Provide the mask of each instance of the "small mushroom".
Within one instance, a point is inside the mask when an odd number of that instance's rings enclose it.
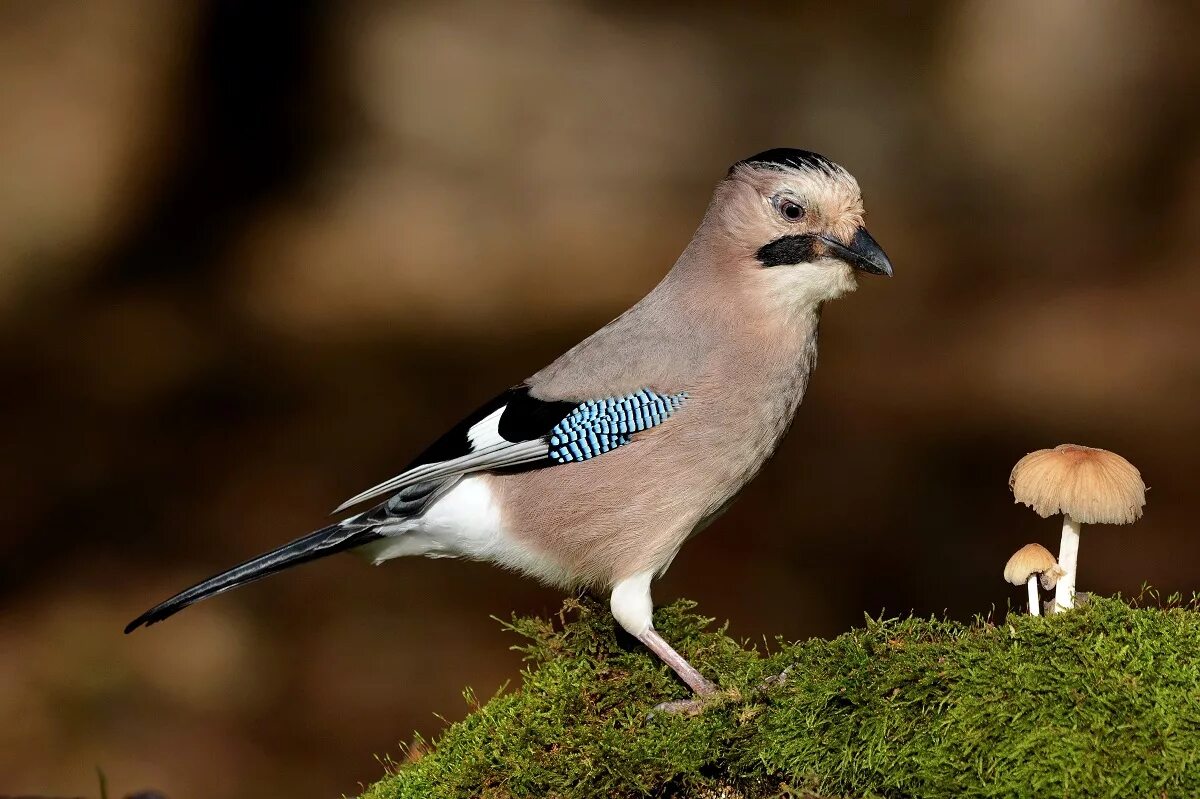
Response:
[[[1040,604],[1037,586],[1039,579],[1043,588],[1047,590],[1053,588],[1063,573],[1053,555],[1044,547],[1039,544],[1032,543],[1024,546],[1011,556],[1004,569],[1004,579],[1014,585],[1027,584],[1029,613],[1034,616],[1040,616]]]
[[[1029,453],[1017,463],[1010,476],[1009,484],[1016,501],[1027,505],[1044,518],[1061,513],[1064,517],[1058,564],[1065,574],[1056,583],[1055,612],[1074,607],[1080,527],[1086,523],[1128,524],[1141,517],[1145,501],[1145,486],[1138,470],[1124,458],[1106,450],[1070,444]]]

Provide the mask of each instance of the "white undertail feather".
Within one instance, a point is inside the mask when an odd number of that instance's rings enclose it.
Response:
[[[463,479],[419,517],[400,520],[378,529],[385,537],[362,546],[358,551],[376,564],[398,557],[414,556],[462,558],[485,561],[520,572],[552,585],[571,586],[573,581],[567,571],[550,557],[511,535],[484,476],[471,476]]]

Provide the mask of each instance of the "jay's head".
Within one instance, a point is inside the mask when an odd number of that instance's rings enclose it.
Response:
[[[893,268],[885,253],[864,227],[861,193],[857,182],[844,168],[818,154],[798,149],[779,148],[763,152],[732,165],[725,180],[718,186],[705,223],[717,226],[722,238],[734,246],[740,268],[754,275],[754,282],[781,299],[801,303],[819,303],[855,289],[857,272],[891,276]]]

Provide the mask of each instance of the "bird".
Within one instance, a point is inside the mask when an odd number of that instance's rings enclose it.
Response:
[[[149,609],[126,626],[125,633],[159,622],[194,603],[295,566],[341,552],[352,551],[377,564],[404,556],[453,557],[489,562],[567,590],[587,590],[606,596],[614,621],[674,671],[700,701],[719,689],[653,628],[651,583],[666,571],[684,543],[716,519],[772,456],[791,425],[817,361],[819,325],[824,304],[855,290],[859,273],[893,276],[892,263],[866,228],[860,185],[845,168],[812,151],[776,147],[734,163],[719,181],[695,234],[664,278],[641,300],[545,367],[474,411],[425,449],[401,473],[352,497],[334,511],[335,515],[374,500],[378,503],[209,578]]]

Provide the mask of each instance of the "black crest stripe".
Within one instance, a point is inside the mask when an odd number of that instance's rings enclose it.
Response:
[[[734,167],[741,165],[759,166],[778,169],[787,167],[801,169],[808,169],[830,174],[840,170],[839,166],[829,159],[817,153],[805,150],[790,148],[774,148],[745,159],[737,163]]]

